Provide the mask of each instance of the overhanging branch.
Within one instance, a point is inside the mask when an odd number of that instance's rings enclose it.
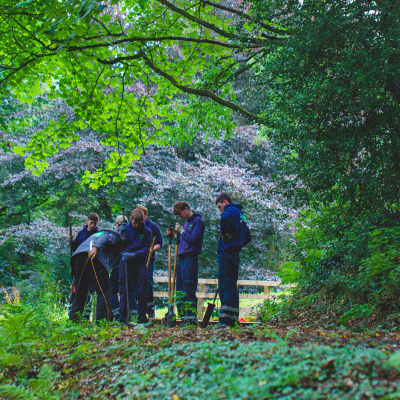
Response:
[[[239,113],[243,116],[250,119],[252,121],[264,124],[270,124],[269,122],[264,120],[253,114],[236,104],[230,101],[224,99],[218,96],[212,92],[208,90],[204,89],[197,89],[182,85],[172,76],[159,68],[144,54],[143,58],[148,66],[155,72],[162,76],[183,92],[209,98],[219,104],[223,106],[231,109]]]

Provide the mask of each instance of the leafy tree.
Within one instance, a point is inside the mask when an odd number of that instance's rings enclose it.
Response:
[[[19,2],[15,0],[6,0],[0,15],[0,29],[3,38],[0,48],[2,62],[0,68],[0,83],[3,94],[15,93],[21,101],[29,101],[42,91],[43,85],[48,89],[50,98],[61,97],[73,110],[73,116],[62,116],[37,133],[26,145],[13,148],[18,153],[28,152],[27,164],[39,174],[49,165],[45,160],[78,139],[76,130],[90,127],[102,137],[101,143],[113,149],[105,162],[104,169],[87,173],[85,181],[95,187],[114,181],[122,181],[130,164],[142,154],[147,146],[154,143],[165,144],[167,137],[183,134],[182,128],[187,127],[185,120],[191,113],[198,113],[200,106],[204,111],[200,116],[205,124],[213,125],[214,131],[224,131],[232,110],[254,121],[262,120],[239,105],[231,89],[231,81],[248,70],[265,55],[270,46],[285,40],[285,31],[280,31],[276,26],[256,21],[241,10],[206,1],[129,1],[123,3],[113,0],[107,3],[93,0],[63,2],[39,0]],[[182,93],[211,100],[200,102],[192,97],[182,97]],[[203,120],[208,115],[214,120]],[[217,114],[226,116],[216,119]],[[221,118],[221,124],[215,125]]]
[[[400,78],[399,74],[400,52],[398,40],[400,9],[395,1],[308,1],[276,0],[269,2],[253,2],[258,14],[287,28],[292,36],[282,49],[277,49],[257,65],[259,72],[259,83],[263,82],[267,90],[260,92],[259,101],[264,104],[265,113],[271,125],[265,127],[265,133],[286,155],[277,190],[300,204],[325,204],[338,201],[347,215],[362,214],[365,210],[382,212],[399,201],[400,175],[400,132],[399,127]]]

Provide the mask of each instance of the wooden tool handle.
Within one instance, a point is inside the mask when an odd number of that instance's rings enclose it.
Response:
[[[157,238],[155,235],[153,238],[151,247],[149,252],[148,259],[146,264],[146,268],[148,269],[153,253],[153,249]]]
[[[171,291],[176,291],[176,273],[178,257],[179,238],[180,235],[178,231],[176,237],[175,255],[174,265],[173,278],[173,290]]]

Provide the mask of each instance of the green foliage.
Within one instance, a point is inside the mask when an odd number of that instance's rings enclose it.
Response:
[[[353,324],[383,319],[388,326],[396,327],[399,323],[399,309],[400,265],[399,261],[400,247],[398,239],[400,234],[400,221],[398,213],[393,213],[360,219],[337,221],[338,214],[333,215],[334,208],[326,208],[318,213],[304,212],[297,224],[296,242],[293,246],[293,256],[299,262],[283,265],[282,278],[288,282],[296,280],[298,284],[292,297],[283,297],[278,303],[265,302],[264,313],[265,319],[289,319],[299,317],[303,320],[309,318],[310,322],[316,317],[326,323]]]
[[[41,399],[46,400],[56,400],[61,399],[62,392],[58,390],[53,390],[55,382],[59,375],[60,374],[54,372],[52,367],[48,365],[43,365],[37,377],[28,381],[27,386],[9,385],[0,385],[0,392],[4,399],[17,400],[37,400]]]
[[[288,28],[292,38],[282,47],[273,51],[256,66],[260,75],[268,90],[253,92],[258,98],[270,123],[264,127],[265,133],[286,157],[277,179],[276,191],[299,205],[309,205],[337,203],[348,208],[353,218],[365,211],[380,213],[399,201],[400,176],[399,161],[400,150],[398,117],[400,100],[400,90],[398,70],[400,51],[397,42],[400,32],[400,9],[392,0],[385,0],[377,2],[349,1],[311,1],[275,0],[251,2],[259,16]]]
[[[78,132],[89,127],[101,137],[103,145],[111,149],[102,169],[87,169],[83,182],[96,189],[111,182],[122,182],[132,162],[139,159],[149,145],[165,145],[171,137],[185,130],[184,135],[190,135],[191,125],[210,130],[215,135],[231,131],[233,124],[231,117],[232,110],[254,120],[258,118],[236,103],[230,80],[245,67],[250,57],[236,57],[236,52],[246,52],[256,47],[270,46],[273,40],[253,32],[235,33],[231,19],[205,4],[200,8],[196,1],[179,0],[173,4],[167,1],[140,1],[112,2],[106,5],[94,0],[60,2],[7,0],[2,3],[4,12],[0,16],[0,30],[4,33],[0,48],[0,90],[3,95],[13,94],[23,103],[32,103],[35,97],[44,90],[48,91],[50,99],[62,98],[73,112],[51,120],[28,141],[14,147],[15,154],[27,154],[26,165],[38,176],[49,166],[48,158],[66,148],[79,138]],[[198,101],[193,96],[209,99],[215,103]]]
[[[388,356],[380,350],[338,346],[306,345],[297,348],[288,343],[290,337],[298,333],[293,329],[283,339],[266,327],[262,329],[252,328],[253,337],[269,341],[240,342],[233,340],[199,340],[201,333],[194,335],[196,342],[189,342],[176,332],[160,336],[162,330],[136,329],[125,335],[121,329],[107,325],[97,326],[69,324],[64,321],[65,313],[53,305],[56,299],[43,298],[34,305],[26,299],[3,305],[0,323],[7,339],[0,341],[0,355],[7,351],[20,356],[19,342],[24,347],[29,340],[30,354],[24,365],[15,362],[3,363],[0,381],[0,396],[5,399],[46,399],[75,398],[82,389],[87,396],[100,399],[115,398],[165,398],[166,392],[169,398],[176,396],[183,400],[206,398],[245,399],[264,398],[281,400],[298,398],[317,399],[363,399],[367,392],[369,399],[391,398],[400,389],[399,376],[388,368],[397,367],[394,355],[388,362]],[[231,331],[231,335],[244,335],[244,327],[237,327]],[[49,319],[45,321],[39,317],[46,309]]]
[[[385,373],[381,366],[387,358],[381,351],[356,349],[349,347],[338,349],[322,346],[308,346],[298,349],[289,347],[279,341],[275,343],[204,342],[179,344],[163,348],[153,353],[145,353],[145,364],[140,369],[135,361],[132,365],[117,367],[115,374],[121,373],[115,382],[112,376],[104,379],[101,389],[95,393],[102,399],[120,391],[117,399],[129,396],[139,398],[149,396],[163,398],[167,392],[170,396],[175,395],[182,399],[217,398],[234,399],[252,399],[256,398],[283,399],[305,398],[310,399],[351,399],[362,398],[363,393],[369,392],[369,398],[376,399],[395,390],[399,383],[386,385],[383,381]],[[106,366],[97,371],[100,375],[106,371]],[[134,360],[139,360],[139,352]]]

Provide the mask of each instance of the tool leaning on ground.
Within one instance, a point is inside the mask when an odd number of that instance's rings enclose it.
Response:
[[[178,233],[176,239],[176,247],[174,265],[174,279],[171,283],[171,270],[172,258],[171,254],[172,248],[172,239],[174,236],[174,231],[171,225],[168,231],[169,241],[169,247],[168,270],[168,294],[170,301],[175,285],[176,275],[177,255],[177,251],[179,243],[179,238]],[[165,317],[165,321],[168,327],[176,327],[176,316],[173,310],[174,305],[173,303],[168,306],[168,311]]]
[[[178,256],[178,249],[180,241],[179,242],[180,237],[180,233],[176,230],[176,239],[175,254],[174,263],[173,276],[173,280],[171,284],[171,291],[170,296],[173,296],[173,292],[174,294],[176,290],[176,275]],[[176,324],[177,317],[174,312],[174,303],[172,303],[169,308],[169,310],[167,316],[167,325],[170,327],[175,327],[177,323]]]
[[[127,314],[126,321],[128,325],[130,321],[130,313],[129,296],[128,277],[127,267],[128,265],[127,261],[125,261],[125,272],[126,288],[126,292],[125,297],[127,309]],[[125,207],[121,207],[122,213],[122,221],[124,224],[125,220]],[[125,236],[125,231],[123,235],[120,236],[126,237]]]
[[[213,303],[207,302],[208,305],[202,321],[201,326],[202,328],[206,328],[208,326],[210,318],[211,318],[213,310],[215,309],[215,304],[218,293],[218,287],[217,289],[214,298]]]

